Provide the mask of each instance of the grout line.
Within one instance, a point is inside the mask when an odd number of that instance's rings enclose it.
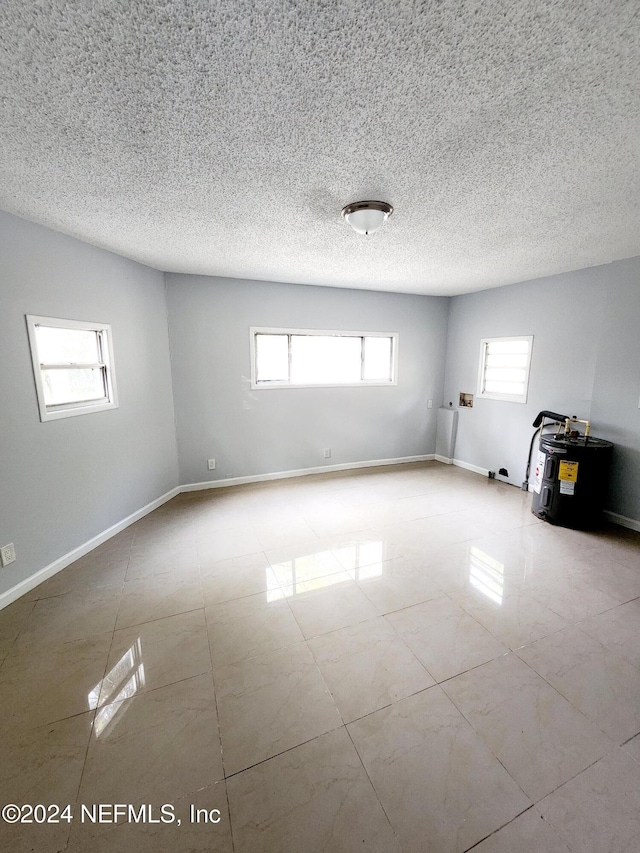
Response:
[[[225,776],[225,781],[232,779],[248,771],[265,764],[290,752],[315,741],[325,736],[333,733],[347,727],[342,723],[328,730],[315,735],[300,743],[287,748],[273,755],[255,762],[254,764],[250,765]]]
[[[464,853],[470,853],[486,840],[492,837],[523,815],[532,810],[535,809],[535,803],[532,804],[505,823],[500,826],[465,850]]]
[[[211,635],[209,629],[209,621],[207,617],[206,606],[203,608],[205,623],[205,629],[209,653],[209,660],[211,668],[211,680],[214,698],[218,738],[221,758],[223,779],[227,806],[227,811],[229,818],[229,824],[230,830],[232,851],[235,851],[236,847],[229,797],[226,781],[227,777],[225,770],[225,764],[224,751],[218,706],[218,702],[211,644]]]
[[[362,769],[366,776],[380,806],[390,828],[393,836],[397,840],[399,848],[401,847],[401,843],[377,790],[360,754],[347,725],[345,727],[346,731],[349,738],[361,765]]]

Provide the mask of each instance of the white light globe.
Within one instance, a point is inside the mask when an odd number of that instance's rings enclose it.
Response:
[[[375,232],[380,228],[393,211],[393,208],[387,202],[371,201],[364,201],[350,204],[343,208],[342,214],[350,226],[359,234],[367,235]]]

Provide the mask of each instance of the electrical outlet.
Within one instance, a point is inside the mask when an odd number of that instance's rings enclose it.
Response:
[[[427,407],[428,409],[432,409],[433,403],[433,401],[432,400],[428,400]]]
[[[215,470],[216,466],[216,460],[214,459],[209,459],[208,462],[208,469],[211,470]]]
[[[331,449],[329,448],[325,448],[324,451],[324,458],[326,459],[331,458]]]
[[[16,560],[15,548],[13,543],[9,543],[8,545],[4,546],[0,549],[0,561],[3,568]]]

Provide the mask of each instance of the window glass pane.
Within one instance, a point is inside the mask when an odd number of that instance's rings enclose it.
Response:
[[[92,330],[68,329],[45,326],[37,326],[36,329],[39,359],[41,364],[100,363],[98,341],[98,333]]]
[[[93,400],[104,399],[106,395],[103,369],[64,369],[42,370],[42,378],[45,396],[45,405],[51,406],[77,402],[84,402]]]
[[[376,337],[364,337],[364,379],[367,381],[384,380],[391,381],[391,338],[387,337]]]
[[[526,340],[510,340],[506,341],[490,341],[487,345],[487,351],[489,354],[518,353],[528,353],[529,347],[529,342]]]
[[[256,334],[255,338],[256,346],[256,381],[288,381],[288,336],[275,334]]]
[[[524,383],[520,382],[502,382],[493,380],[485,382],[485,390],[490,393],[503,394],[520,395],[524,394]]]
[[[361,338],[348,336],[292,335],[291,342],[292,351],[291,364],[291,383],[298,384],[356,383],[361,380]]]
[[[506,381],[512,381],[524,383],[526,378],[526,371],[522,368],[516,368],[512,369],[506,368],[487,368],[485,375],[487,381],[493,380]]]
[[[487,366],[496,367],[526,367],[528,357],[526,353],[522,354],[513,354],[502,353],[498,354],[487,354],[486,361]]]

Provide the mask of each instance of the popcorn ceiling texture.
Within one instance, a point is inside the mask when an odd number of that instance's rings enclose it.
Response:
[[[91,0],[4,0],[0,6],[0,208],[164,270],[279,281],[452,295],[640,255],[640,4],[635,0],[382,0]],[[355,234],[339,216],[345,203],[375,197],[392,203],[396,211],[381,231],[368,238]]]

